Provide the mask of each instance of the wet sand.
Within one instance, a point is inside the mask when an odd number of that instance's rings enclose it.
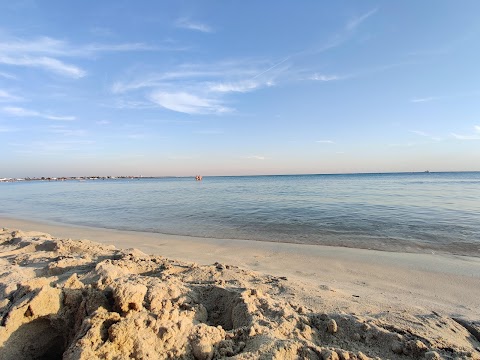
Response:
[[[480,359],[480,322],[467,319],[478,316],[461,297],[451,304],[453,298],[438,296],[419,289],[435,278],[444,282],[443,293],[460,290],[468,295],[469,277],[478,282],[478,274],[468,275],[478,264],[474,259],[442,258],[447,270],[434,272],[423,267],[441,266],[429,255],[403,257],[397,254],[359,251],[351,249],[300,247],[281,244],[223,242],[200,239],[177,239],[135,234],[62,227],[48,227],[56,236],[44,233],[44,225],[22,223],[26,228],[33,226],[43,231],[22,231],[1,227],[0,233],[0,359],[11,359],[172,359],[210,360],[227,358],[239,360],[264,359],[360,360],[373,359]],[[133,243],[160,253],[171,253],[200,260],[193,262],[147,254],[137,249],[120,249],[112,245],[59,237],[60,233],[92,235],[127,246]],[[266,269],[280,275],[272,275],[251,268]],[[218,258],[227,259],[230,263],[210,262]],[[11,225],[16,221],[2,219],[2,225]],[[464,317],[446,311],[462,310]],[[230,265],[234,261],[243,266]]]

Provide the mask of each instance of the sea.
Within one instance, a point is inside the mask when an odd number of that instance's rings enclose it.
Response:
[[[445,172],[437,173],[340,174],[322,175],[235,176],[229,177],[219,176],[203,177],[203,181],[197,181],[192,177],[91,180],[83,181],[22,181],[0,184],[0,216],[53,223],[209,238],[234,239],[339,246],[390,251],[441,253],[475,256],[480,256],[480,172]]]

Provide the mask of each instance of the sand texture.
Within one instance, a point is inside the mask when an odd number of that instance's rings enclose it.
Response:
[[[136,249],[121,250],[109,245],[83,240],[59,239],[43,233],[2,229],[0,235],[0,359],[192,359],[203,360],[227,358],[236,359],[480,359],[479,324],[471,319],[457,318],[438,312],[416,313],[394,308],[383,309],[359,297],[346,296],[340,291],[327,287],[314,289],[283,277],[267,275],[226,264],[201,265],[146,254]]]

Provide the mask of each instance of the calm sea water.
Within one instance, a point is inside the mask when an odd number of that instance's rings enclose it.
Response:
[[[405,173],[399,174],[300,175],[286,176],[206,177],[201,183],[189,178],[47,182],[0,183],[0,215],[29,219],[106,228],[204,237],[333,245],[401,251],[447,252],[480,256],[480,173]]]

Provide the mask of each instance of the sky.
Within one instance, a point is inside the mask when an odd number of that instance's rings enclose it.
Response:
[[[0,2],[0,177],[107,175],[166,176],[384,172],[423,171],[480,171],[480,2],[476,0],[334,1],[239,1],[139,1],[113,0],[109,1],[17,0]]]

